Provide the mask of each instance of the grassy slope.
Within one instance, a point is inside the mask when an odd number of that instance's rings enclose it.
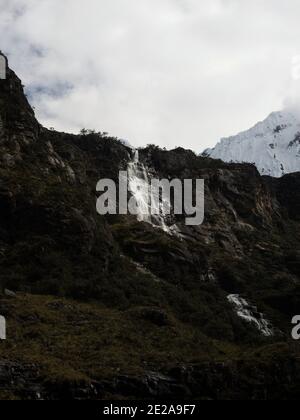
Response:
[[[14,299],[2,298],[0,304],[1,312],[7,315],[8,329],[8,339],[0,345],[0,358],[22,364],[38,366],[40,381],[58,387],[66,383],[77,384],[88,383],[92,380],[100,380],[113,378],[117,375],[139,375],[146,371],[159,371],[166,372],[170,369],[182,364],[186,365],[200,363],[204,361],[219,361],[245,359],[260,364],[264,359],[270,361],[290,352],[285,344],[263,346],[259,349],[252,349],[235,346],[231,344],[210,339],[189,326],[178,321],[169,312],[167,325],[157,325],[143,315],[143,309],[136,306],[135,310],[121,311],[106,308],[98,303],[80,303],[75,301],[48,296],[20,294]],[[11,390],[8,385],[0,387],[0,398],[18,398],[18,389]]]

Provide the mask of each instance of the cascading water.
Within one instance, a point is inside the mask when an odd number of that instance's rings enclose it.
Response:
[[[176,224],[170,227],[166,224],[165,219],[168,215],[166,210],[170,205],[170,203],[162,203],[160,214],[151,215],[151,205],[159,206],[160,201],[160,197],[154,195],[150,188],[151,183],[151,179],[144,164],[140,163],[138,150],[135,149],[133,157],[127,168],[129,185],[129,190],[136,201],[137,207],[137,217],[138,221],[145,222],[151,224],[152,226],[160,228],[166,232],[171,234],[176,232]]]
[[[243,298],[237,294],[232,294],[227,297],[228,300],[235,308],[238,316],[248,322],[254,324],[257,328],[264,336],[269,337],[275,335],[269,321],[266,320],[262,314],[258,312],[256,307],[251,305]]]
[[[150,205],[149,201],[148,190],[149,182],[148,175],[144,166],[139,163],[139,153],[136,149],[132,161],[128,165],[128,172],[129,190],[135,199],[137,204],[137,219],[140,221],[151,222],[150,211]]]

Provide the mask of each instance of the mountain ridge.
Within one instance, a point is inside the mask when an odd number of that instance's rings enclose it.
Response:
[[[214,148],[204,150],[203,155],[223,160],[227,162],[246,162],[255,164],[261,174],[276,177],[280,177],[286,174],[300,171],[300,119],[295,116],[292,112],[284,111],[271,113],[264,121],[258,123],[253,127],[234,136],[222,139]]]

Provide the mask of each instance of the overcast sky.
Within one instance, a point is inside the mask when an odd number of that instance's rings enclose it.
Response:
[[[139,146],[152,142],[168,148],[180,145],[198,151],[213,145],[222,137],[234,134],[249,127],[294,100],[299,82],[292,77],[300,60],[300,4],[299,0],[167,0],[0,0],[0,48],[9,55],[10,65],[22,79],[40,121],[46,126],[75,133],[84,127],[106,132],[128,140],[134,145]]]

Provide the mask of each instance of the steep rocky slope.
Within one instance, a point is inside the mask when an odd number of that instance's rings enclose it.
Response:
[[[133,157],[132,150],[113,137],[88,132],[78,136],[46,130],[37,122],[17,76],[9,69],[7,80],[0,80],[0,281],[3,295],[0,301],[0,314],[5,316],[8,324],[7,341],[0,344],[0,398],[83,398],[180,396],[190,398],[299,398],[299,349],[297,343],[290,341],[291,319],[300,309],[299,220],[299,174],[288,175],[280,179],[261,177],[253,165],[229,164],[197,155],[184,149],[164,151],[152,145],[139,151],[140,161],[151,176],[205,179],[205,222],[202,226],[186,227],[183,215],[165,223],[176,223],[178,234],[171,235],[131,216],[99,216],[96,212],[96,182],[103,177],[118,180],[118,170],[125,170]],[[230,302],[229,295],[241,296],[247,303],[250,316],[267,320],[272,329],[272,336],[263,335],[255,323],[238,316],[236,307]],[[17,292],[15,297],[5,297],[5,288]]]
[[[212,149],[207,149],[203,154],[216,159],[221,159],[227,162],[249,162],[255,164],[261,174],[276,177],[280,177],[286,174],[300,171],[300,118],[289,112],[286,111],[282,112],[275,112],[271,114],[263,121],[257,124],[252,128],[235,136],[223,139]]]

